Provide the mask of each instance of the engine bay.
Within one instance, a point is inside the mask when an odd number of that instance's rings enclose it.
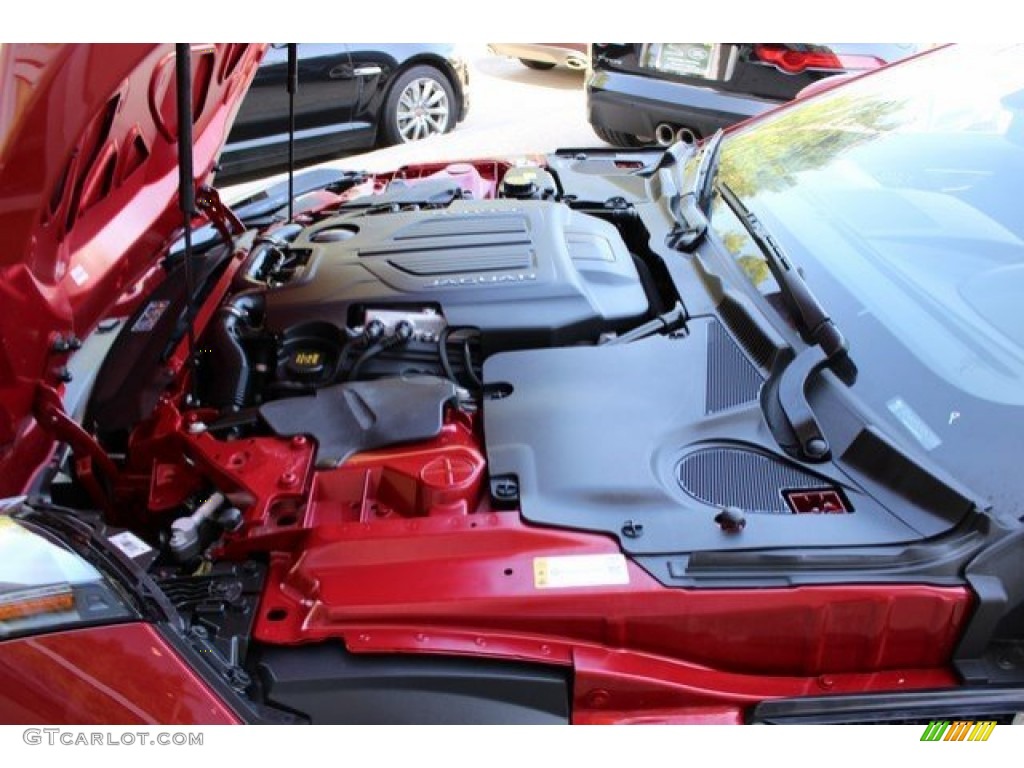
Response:
[[[788,589],[761,593],[762,623],[755,631],[747,623],[750,593],[774,566],[755,553],[768,546],[889,545],[938,523],[899,520],[831,464],[802,469],[766,444],[758,395],[773,363],[769,335],[755,342],[717,316],[706,287],[661,245],[671,224],[652,189],[659,152],[555,154],[542,164],[489,163],[422,166],[379,175],[354,174],[306,194],[293,221],[271,216],[226,243],[212,239],[196,258],[193,302],[172,251],[164,262],[168,277],[121,321],[85,409],[84,426],[95,442],[79,441],[70,470],[54,475],[48,494],[58,506],[99,509],[111,540],[126,533],[136,542],[124,553],[155,580],[185,617],[193,644],[246,699],[314,722],[351,721],[365,692],[346,677],[325,705],[315,683],[376,654],[437,655],[484,664],[473,679],[544,692],[523,722],[599,721],[608,705],[627,710],[647,695],[685,706],[720,707],[723,722],[743,719],[739,690],[715,681],[720,671],[762,681],[765,695],[790,695],[824,672],[841,674],[847,691],[882,685],[948,685],[947,660],[965,616],[962,587],[896,584],[875,602],[870,587],[840,583],[813,561],[787,578],[858,603],[858,622],[878,628],[855,653],[838,640],[849,623],[831,618],[823,598],[812,629],[790,621],[802,598]],[[607,679],[612,646],[627,647],[647,664],[640,686]],[[757,657],[725,637],[751,633],[788,649]],[[914,639],[915,672],[907,672],[908,645],[885,644],[886,626],[897,619]],[[747,557],[748,577],[739,577],[730,557]],[[479,659],[526,665],[493,669]],[[390,666],[367,675],[396,675]],[[229,233],[230,219],[212,223]]]

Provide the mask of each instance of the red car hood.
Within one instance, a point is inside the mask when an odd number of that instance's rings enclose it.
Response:
[[[84,336],[147,271],[180,230],[181,215],[177,208],[177,128],[173,45],[0,45],[0,372],[0,460],[29,424],[36,383],[57,383],[62,357],[53,351],[58,336]],[[262,56],[262,47],[237,44],[193,45],[194,166],[196,183],[208,180],[239,104]]]

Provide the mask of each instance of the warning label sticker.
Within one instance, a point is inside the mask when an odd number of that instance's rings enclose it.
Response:
[[[131,333],[147,333],[151,331],[170,304],[168,300],[159,300],[157,301],[151,301],[142,312],[131,328]]]
[[[124,531],[108,538],[108,541],[116,547],[129,558],[134,558],[149,553],[152,549],[150,546],[129,531]]]
[[[629,575],[625,557],[620,554],[592,555],[538,557],[533,560],[534,586],[538,589],[619,585],[629,584]]]

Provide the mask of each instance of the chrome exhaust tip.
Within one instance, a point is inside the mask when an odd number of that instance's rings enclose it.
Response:
[[[675,139],[686,144],[696,144],[699,138],[696,132],[692,129],[684,126],[678,129],[675,135]]]
[[[578,57],[570,57],[566,59],[565,64],[569,69],[579,71],[583,70],[587,68],[587,63],[585,60]]]
[[[655,139],[658,145],[663,146],[668,146],[672,144],[675,138],[676,130],[673,126],[667,123],[659,123],[655,130]]]

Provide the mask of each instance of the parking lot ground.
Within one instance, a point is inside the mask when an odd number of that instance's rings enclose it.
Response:
[[[461,50],[470,64],[471,104],[467,118],[451,133],[410,144],[394,146],[332,159],[315,166],[356,170],[383,171],[418,162],[453,161],[484,157],[520,157],[552,151],[561,147],[607,146],[593,132],[586,118],[586,103],[583,85],[585,73],[561,67],[545,71],[530,70],[517,60],[491,55],[483,44],[474,44]],[[265,185],[268,178],[223,188],[222,192],[229,203]],[[275,174],[270,180],[284,179],[284,174]]]

